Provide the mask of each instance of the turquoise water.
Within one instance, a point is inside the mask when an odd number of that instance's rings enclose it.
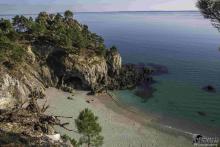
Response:
[[[88,25],[90,29],[103,37],[107,46],[115,45],[118,47],[123,59],[123,63],[139,63],[141,62],[146,64],[151,63],[166,65],[169,70],[169,74],[155,77],[157,81],[153,86],[156,90],[152,98],[145,102],[140,98],[134,95],[134,92],[128,90],[115,92],[120,102],[140,109],[143,111],[157,113],[166,116],[177,118],[182,118],[193,122],[205,124],[216,127],[220,127],[220,49],[220,33],[211,24],[209,20],[205,20],[200,14],[199,12],[125,12],[121,13],[76,13],[75,16],[80,22]],[[217,93],[208,93],[200,89],[209,84],[215,86],[217,90]],[[206,116],[202,116],[197,112],[202,112],[206,114]],[[10,18],[13,16],[0,16],[3,17]]]
[[[206,124],[211,126],[220,127],[220,53],[219,49],[220,43],[220,33],[212,26],[210,22],[202,17],[199,12],[134,12],[136,13],[127,12],[125,13],[77,13],[76,18],[81,22],[87,24],[92,31],[104,37],[107,46],[114,45],[118,46],[124,63],[152,63],[161,64],[167,66],[169,70],[169,74],[155,77],[157,81],[153,86],[156,90],[152,98],[145,102],[140,98],[134,95],[134,92],[128,90],[115,92],[119,100],[125,104],[136,107],[147,112],[153,112],[168,116],[181,118],[195,122]],[[200,89],[209,84],[214,85],[217,89],[217,93],[208,93]],[[203,116],[197,112],[202,112],[207,115]]]

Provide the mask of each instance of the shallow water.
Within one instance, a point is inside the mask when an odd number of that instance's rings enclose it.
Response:
[[[76,17],[80,22],[88,25],[91,30],[103,36],[108,47],[114,44],[114,45],[118,46],[124,63],[153,63],[165,65],[169,70],[169,74],[155,77],[157,81],[153,86],[156,90],[152,98],[145,102],[140,98],[134,95],[134,91],[124,90],[126,91],[117,91],[115,93],[120,101],[128,105],[137,107],[146,112],[153,112],[169,116],[188,120],[216,127],[220,127],[220,53],[219,49],[220,43],[220,33],[212,26],[210,22],[202,17],[199,12],[128,12],[124,13],[76,13]],[[209,93],[202,90],[202,87],[210,84],[213,85],[217,88],[217,93]]]
[[[75,91],[73,97],[72,94],[63,92],[54,88],[50,88],[46,90],[47,101],[50,105],[50,106],[46,113],[56,115],[69,116],[74,117],[69,119],[65,118],[60,118],[62,123],[69,122],[70,124],[66,126],[67,128],[75,130],[75,131],[68,131],[64,129],[57,126],[55,129],[60,133],[69,135],[69,136],[78,140],[80,136],[76,131],[76,127],[74,123],[79,114],[83,109],[88,108],[93,111],[96,116],[98,116],[98,121],[102,128],[102,133],[100,134],[104,136],[104,142],[103,147],[156,147],[160,146],[179,147],[189,147],[193,146],[191,142],[191,137],[186,136],[181,133],[174,130],[163,128],[165,127],[159,127],[156,123],[151,124],[151,120],[155,117],[145,117],[143,118],[141,114],[137,115],[133,112],[129,111],[124,107],[112,101],[111,97],[105,96],[95,96],[97,97],[87,95],[88,92],[82,91]],[[39,100],[39,104],[43,105],[45,100]],[[71,96],[74,100],[68,100],[67,97]],[[85,101],[93,99],[93,100],[90,104]]]
[[[156,91],[152,97],[146,101],[134,95],[134,91],[124,90],[126,91],[116,91],[115,93],[118,99],[124,104],[141,109],[143,111],[155,113],[175,118],[185,119],[196,123],[200,123],[211,126],[220,128],[220,49],[220,33],[211,24],[209,20],[205,20],[198,12],[125,12],[121,13],[75,13],[75,17],[82,23],[87,24],[92,31],[102,36],[105,40],[107,46],[116,45],[119,49],[125,63],[147,63],[161,64],[165,66],[169,69],[169,74],[161,76],[156,76],[157,83],[152,86]],[[217,88],[217,93],[208,93],[202,90],[202,87],[211,84]],[[9,18],[13,17],[4,15],[0,17]]]

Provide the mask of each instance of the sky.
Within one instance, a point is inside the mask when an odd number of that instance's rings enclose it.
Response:
[[[73,11],[76,12],[91,12],[114,11],[159,11],[163,10],[165,11],[188,10],[196,10],[198,9],[194,6],[197,0],[0,0],[0,14],[10,14],[19,13],[24,14],[37,13],[41,11],[54,12],[62,12],[68,9]]]

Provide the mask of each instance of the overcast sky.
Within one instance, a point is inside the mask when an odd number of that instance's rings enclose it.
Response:
[[[67,9],[69,9],[75,11],[93,11],[97,12],[102,11],[142,11],[163,10],[167,10],[171,11],[178,10],[197,10],[195,6],[195,4],[197,0],[0,0],[0,14],[29,13],[36,13],[40,11],[59,12],[61,12]]]

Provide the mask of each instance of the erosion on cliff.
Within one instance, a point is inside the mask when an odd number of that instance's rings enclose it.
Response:
[[[146,75],[150,72],[145,68],[138,68],[132,65],[128,66],[122,66],[122,59],[115,46],[109,49],[105,47],[103,39],[99,36],[89,31],[87,25],[82,25],[73,18],[73,13],[69,11],[63,16],[59,14],[48,14],[45,12],[41,12],[35,19],[22,16],[16,16],[11,20],[0,19],[0,24],[0,103],[0,107],[4,105],[9,104],[14,101],[21,101],[27,99],[31,92],[36,91],[43,94],[46,87],[55,87],[60,88],[66,91],[70,91],[73,89],[83,89],[90,90],[94,93],[109,89],[121,89],[135,86],[139,81],[149,79]]]

